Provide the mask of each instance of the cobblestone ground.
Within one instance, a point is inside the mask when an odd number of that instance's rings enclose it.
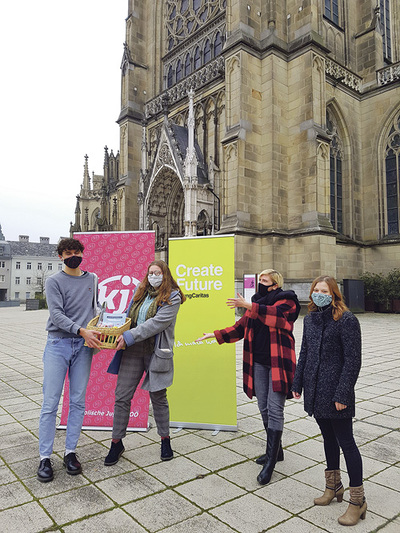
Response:
[[[270,484],[262,487],[255,481],[260,469],[253,460],[265,449],[264,431],[255,401],[249,401],[241,390],[241,349],[237,347],[237,397],[238,431],[213,433],[205,430],[183,430],[171,434],[175,459],[164,464],[159,461],[159,441],[154,425],[148,432],[129,434],[124,441],[126,451],[115,467],[103,467],[103,461],[109,445],[110,433],[106,431],[82,431],[78,452],[84,470],[82,475],[68,476],[62,466],[65,432],[57,430],[54,457],[55,480],[44,485],[36,480],[38,461],[38,421],[41,402],[42,354],[46,337],[44,329],[48,311],[27,311],[21,308],[0,308],[1,337],[0,348],[0,532],[23,532],[57,531],[69,533],[111,532],[216,533],[242,532],[306,533],[320,531],[344,531],[336,520],[347,508],[348,490],[342,503],[333,502],[327,507],[313,507],[313,499],[324,487],[323,447],[316,422],[304,414],[302,402],[287,401],[283,442],[286,458],[277,465]],[[400,533],[400,315],[367,314],[359,315],[363,334],[363,366],[357,385],[357,405],[354,429],[364,462],[365,489],[368,503],[367,517],[350,531]],[[298,320],[295,331],[298,348],[301,340],[302,320]],[[349,482],[344,472],[344,484]]]

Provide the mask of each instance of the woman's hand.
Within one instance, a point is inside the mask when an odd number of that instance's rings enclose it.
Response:
[[[244,308],[251,310],[252,306],[252,304],[246,301],[243,296],[239,293],[237,293],[237,298],[231,298],[227,300],[227,306],[231,308],[235,308],[239,307]]]
[[[299,399],[301,398],[301,393],[296,392],[292,391],[293,397],[298,400]]]
[[[117,339],[117,345],[116,349],[119,350],[124,350],[126,348],[125,339],[124,341],[123,335],[119,335]]]
[[[337,411],[340,411],[346,409],[347,407],[346,405],[336,402],[335,401],[335,406]]]
[[[195,340],[195,342],[199,342],[210,338],[214,338],[215,337],[214,333],[203,333],[203,336]]]

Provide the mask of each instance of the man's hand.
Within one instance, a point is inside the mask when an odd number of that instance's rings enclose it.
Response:
[[[97,331],[93,330],[86,329],[81,327],[80,330],[80,335],[84,338],[86,343],[88,347],[101,349],[102,345],[99,339],[99,336],[101,336],[101,333]]]

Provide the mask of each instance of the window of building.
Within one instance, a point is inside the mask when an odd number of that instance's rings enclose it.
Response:
[[[39,286],[42,282],[42,279],[39,275],[36,279],[36,282]]]
[[[207,39],[204,48],[204,64],[211,60],[211,46],[210,41],[211,40]]]
[[[214,57],[216,57],[221,53],[223,44],[221,34],[220,32],[217,32],[214,43]]]
[[[385,152],[385,174],[386,196],[387,235],[395,235],[399,234],[399,217],[400,199],[399,195],[400,177],[400,113],[395,120],[390,130]]]
[[[15,299],[19,299],[20,295],[20,293],[18,292],[13,293],[15,294]]]
[[[2,246],[0,246],[0,256],[4,255],[4,247]]]
[[[16,262],[16,269],[20,269],[21,268],[21,264],[18,260],[18,262]]]
[[[392,58],[391,32],[391,25],[390,4],[390,0],[380,0],[380,12],[381,24],[383,35],[383,45],[384,59],[391,62]]]
[[[38,263],[37,268],[38,270],[42,270],[42,263]]]
[[[198,47],[196,47],[194,57],[194,70],[198,69],[201,65],[201,55],[200,48]]]
[[[173,70],[172,66],[170,66],[168,71],[167,80],[167,88],[168,88],[172,87],[173,83]]]
[[[15,280],[15,284],[18,285],[20,284],[20,277],[16,277]]]
[[[27,262],[27,270],[31,270],[32,269],[32,265],[31,262]]]
[[[342,166],[343,154],[342,145],[335,122],[329,112],[327,114],[327,129],[332,138],[330,149],[330,220],[333,228],[340,233],[343,234],[343,181]]]
[[[30,299],[31,293],[30,292],[26,292],[25,297],[27,298],[25,299]]]
[[[62,264],[58,264],[58,271],[62,271]]]
[[[0,268],[5,268],[5,261],[0,261]]]
[[[191,72],[191,60],[189,52],[186,56],[185,60],[184,71],[185,76],[188,76]]]
[[[339,0],[325,0],[325,6],[324,15],[331,21],[338,25],[339,25]]]
[[[0,275],[0,282],[5,282],[5,275]]]
[[[50,272],[51,271],[53,270],[53,265],[52,263],[48,263],[47,268]]]
[[[182,65],[181,60],[178,60],[176,70],[176,81],[179,82],[182,78]]]
[[[26,284],[29,285],[31,284],[31,277],[27,277],[26,280]]]

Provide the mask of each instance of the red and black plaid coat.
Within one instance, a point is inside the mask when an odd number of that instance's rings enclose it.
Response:
[[[271,370],[272,383],[274,392],[283,392],[292,397],[290,390],[293,381],[296,365],[296,359],[293,332],[294,323],[298,316],[300,308],[297,300],[283,298],[270,305],[257,304],[253,302],[251,310],[247,310],[244,316],[231,327],[214,331],[218,344],[236,342],[244,338],[243,351],[243,390],[250,399],[254,396],[253,363],[254,322],[259,319],[263,324],[269,328],[270,338]]]

